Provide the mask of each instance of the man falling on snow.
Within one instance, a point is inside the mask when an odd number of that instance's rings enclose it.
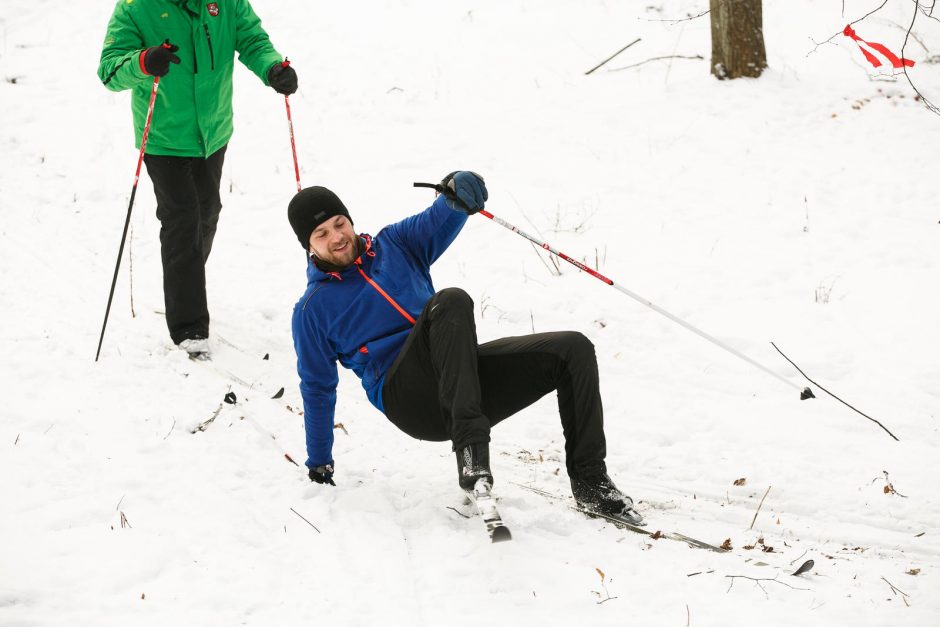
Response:
[[[641,521],[630,498],[619,491],[606,473],[606,449],[596,357],[592,343],[578,332],[556,332],[504,338],[478,345],[472,299],[458,287],[434,292],[429,269],[459,234],[469,215],[481,211],[488,196],[483,178],[472,172],[460,171],[449,174],[441,183],[444,191],[427,210],[385,227],[375,237],[355,233],[348,209],[330,189],[312,186],[299,192],[289,204],[288,219],[308,257],[307,290],[294,308],[292,326],[304,411],[309,478],[316,483],[334,485],[333,434],[338,362],[358,375],[371,403],[402,431],[420,440],[452,442],[457,461],[459,486],[469,492],[479,479],[494,483],[489,461],[490,428],[556,389],[565,442],[566,466],[574,498],[586,510]]]

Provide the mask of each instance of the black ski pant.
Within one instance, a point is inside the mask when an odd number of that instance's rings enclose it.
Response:
[[[166,319],[171,338],[176,345],[187,339],[209,337],[209,317],[206,293],[205,266],[210,253],[221,209],[219,189],[226,146],[206,158],[145,155],[144,160],[153,185],[157,202],[156,214],[161,223],[160,235]]]
[[[460,288],[448,288],[437,293],[429,300],[395,361],[387,373],[383,387],[383,402],[387,417],[404,432],[418,439],[437,441],[452,440],[455,450],[472,443],[489,442],[490,427],[535,402],[551,391],[556,390],[565,444],[567,470],[570,476],[583,476],[605,471],[606,449],[597,363],[593,345],[584,335],[576,332],[555,332],[503,338],[478,346],[472,299]]]

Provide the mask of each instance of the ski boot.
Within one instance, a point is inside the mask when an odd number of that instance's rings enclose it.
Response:
[[[632,498],[622,493],[615,485],[605,471],[600,473],[581,476],[571,476],[571,483],[572,494],[581,509],[587,513],[620,520],[633,525],[644,525],[643,517],[634,510],[634,503]]]
[[[466,491],[473,491],[478,480],[484,480],[487,484],[487,490],[492,487],[494,481],[489,464],[488,442],[468,444],[456,450],[456,455],[458,471],[458,481],[461,488]]]

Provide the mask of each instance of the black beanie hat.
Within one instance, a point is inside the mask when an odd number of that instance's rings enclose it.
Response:
[[[335,193],[325,187],[313,186],[304,189],[296,194],[290,202],[288,209],[288,219],[297,237],[305,251],[309,250],[309,236],[317,227],[328,219],[340,215],[344,216],[352,223],[351,218],[345,206]]]

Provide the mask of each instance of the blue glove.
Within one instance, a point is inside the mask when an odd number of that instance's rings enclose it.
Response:
[[[484,180],[481,176],[471,171],[456,171],[447,175],[441,182],[442,192],[446,197],[448,206],[452,209],[472,215],[483,209],[488,196]]]
[[[334,468],[332,463],[309,469],[308,474],[311,481],[321,484],[336,485],[332,478],[333,476]]]

